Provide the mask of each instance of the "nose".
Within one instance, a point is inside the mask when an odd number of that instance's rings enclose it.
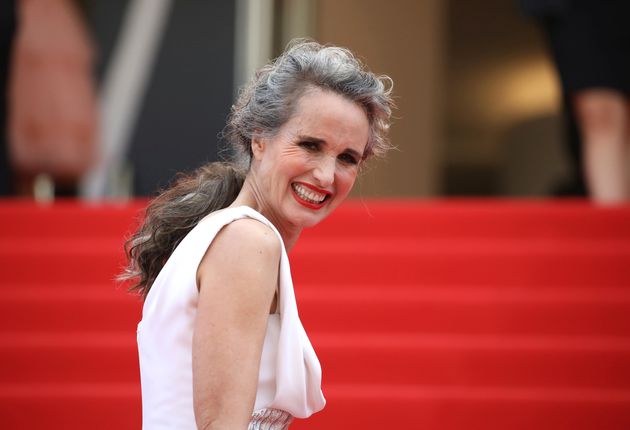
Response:
[[[313,174],[318,186],[324,188],[328,187],[334,183],[336,165],[336,161],[334,157],[325,156],[318,161],[317,165],[314,169]]]

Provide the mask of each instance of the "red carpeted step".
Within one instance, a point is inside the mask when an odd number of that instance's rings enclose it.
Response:
[[[88,284],[60,287],[37,285],[24,286],[14,285],[0,289],[0,333],[15,332],[52,332],[103,331],[108,332],[115,331],[134,332],[142,314],[142,300],[139,296],[131,294],[121,287],[116,287],[110,283]]]
[[[97,203],[81,203],[73,200],[57,201],[53,204],[36,204],[29,200],[18,200],[0,199],[0,239],[35,239],[40,240],[78,238],[122,238],[131,232],[138,224],[143,214],[144,201]]]
[[[332,285],[338,285],[344,282],[350,285],[367,286],[376,284],[467,285],[519,286],[523,285],[594,286],[630,286],[630,272],[627,268],[630,256],[625,246],[615,249],[546,249],[512,246],[486,248],[483,244],[473,248],[462,248],[455,246],[449,249],[424,248],[409,252],[403,250],[377,253],[377,249],[368,250],[357,248],[350,254],[338,251],[337,244],[331,244],[328,253],[305,250],[294,254],[292,269],[296,281]]]
[[[101,282],[113,282],[125,265],[124,255],[122,249],[123,244],[121,239],[88,239],[72,241],[50,239],[45,241],[26,239],[22,241],[10,241],[0,240],[0,269],[3,274],[3,285],[28,284],[34,284],[47,285],[51,284],[84,283],[91,284]]]
[[[290,256],[302,318],[323,364],[327,409],[306,422],[296,422],[295,429],[321,428],[532,429],[614,429],[630,427],[630,318],[630,207],[598,209],[581,202],[461,201],[387,201],[349,202],[316,229],[306,230]],[[110,203],[96,206],[65,202],[43,207],[24,202],[0,201],[0,402],[2,428],[40,428],[54,423],[61,428],[139,428],[140,410],[135,326],[140,317],[141,301],[115,289],[112,280],[124,265],[122,246],[126,235],[134,229],[146,200],[125,207]]]
[[[55,429],[134,430],[141,428],[140,384],[119,383],[81,384],[47,384],[43,383],[25,384],[14,384],[0,383],[0,415],[3,429],[28,429],[51,428]]]
[[[348,335],[315,333],[311,338],[318,352],[324,371],[324,379],[331,383],[384,383],[444,386],[463,385],[472,387],[491,386],[516,387],[557,387],[630,389],[630,339],[623,338],[540,336],[398,335],[393,333],[378,335],[368,333]]]
[[[135,335],[127,332],[94,333],[79,332],[77,333],[22,333],[0,334],[0,348],[3,365],[0,369],[0,381],[4,383],[27,384],[40,382],[69,383],[94,383],[115,382],[140,383],[138,358]]]
[[[544,288],[540,286],[527,288],[455,287],[374,287],[361,289],[359,294],[355,288],[333,288],[316,285],[304,285],[297,289],[301,319],[309,331],[338,331],[342,326],[344,332],[398,333],[523,334],[625,336],[630,330],[630,288]],[[70,287],[14,286],[0,290],[0,331],[32,332],[87,331],[121,331],[134,332],[141,317],[142,299],[110,284],[93,284]]]
[[[363,201],[349,200],[315,228],[305,230],[301,239],[316,238],[336,238],[340,236],[362,239],[366,235],[387,239],[394,237],[429,239],[443,238],[468,239],[529,239],[546,238],[571,239],[581,238],[598,240],[607,239],[621,239],[630,240],[630,205],[607,208],[598,208],[582,201],[526,200],[461,200],[367,200]]]
[[[311,338],[325,370],[324,380],[330,383],[389,383],[443,386],[462,385],[471,386],[609,388],[630,390],[630,340],[617,338],[529,336],[525,337],[444,335],[346,334],[314,333]],[[134,336],[122,333],[31,334],[0,335],[0,354],[4,363],[0,370],[0,381],[7,383],[45,383],[139,382],[137,351]]]
[[[556,284],[562,286],[630,286],[630,272],[627,268],[630,257],[630,243],[611,241],[600,244],[585,242],[566,243],[547,241],[541,243],[481,241],[476,242],[434,241],[428,244],[418,241],[369,241],[369,246],[340,240],[297,248],[292,254],[292,268],[296,281],[336,285],[342,282],[356,285],[398,283],[432,284],[515,285]],[[71,240],[48,243],[27,240],[20,242],[0,241],[0,262],[4,283],[65,282],[106,282],[112,280],[124,265],[121,240]]]
[[[630,404],[630,393],[626,390],[566,390],[512,389],[487,387],[476,389],[465,387],[433,387],[394,385],[333,385],[325,387],[328,403],[324,410],[308,419],[294,423],[295,430],[308,429],[356,428],[385,429],[437,429],[441,430],[496,429],[524,430],[539,429],[570,430],[591,430],[595,429],[620,430],[630,428],[630,416],[626,411]]]
[[[426,238],[526,238],[553,238],[630,239],[630,207],[598,208],[582,201],[524,200],[372,200],[368,199],[363,201],[349,200],[315,228],[305,230],[303,237],[363,237],[367,234],[386,239],[396,236]],[[34,237],[38,238],[57,237],[118,237],[129,232],[142,215],[147,200],[87,204],[70,201],[60,201],[50,205],[37,205],[29,201],[9,200],[0,200],[0,237]]]
[[[345,237],[360,238],[368,234],[381,239],[395,237],[440,238],[473,239],[506,238],[551,238],[570,239],[581,238],[598,240],[607,239],[630,239],[630,207],[596,208],[582,202],[565,202],[512,200],[508,201],[432,201],[424,204],[412,201],[369,201],[363,202],[349,201],[315,229],[305,229],[304,237]],[[130,218],[135,219],[141,214],[137,205],[132,211]],[[115,210],[104,214],[103,218],[117,217]]]
[[[630,428],[630,416],[627,412],[630,402],[630,393],[625,390],[555,390],[454,387],[445,388],[392,385],[330,385],[325,388],[328,403],[326,409],[306,420],[296,420],[291,428],[296,430],[350,428],[396,429],[411,428],[450,430],[473,429],[501,429],[526,430],[547,428],[557,430],[590,430],[595,429],[620,430]],[[25,388],[0,384],[0,411],[4,428],[39,428],[53,425],[57,428],[77,428],[130,430],[140,428],[140,399],[138,387],[126,384],[34,384]]]
[[[300,316],[307,330],[384,333],[402,333],[523,334],[627,336],[630,331],[630,288],[567,288],[535,286],[525,287],[429,287],[424,286],[406,287],[385,285],[380,287],[350,288],[340,284],[336,287],[319,285],[304,285],[296,291],[300,306]]]

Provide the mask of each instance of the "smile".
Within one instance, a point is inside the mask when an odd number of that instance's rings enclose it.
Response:
[[[310,208],[317,209],[321,208],[324,201],[332,194],[324,190],[317,189],[309,184],[299,183],[292,183],[291,186],[295,196],[298,197],[297,201],[303,205]]]

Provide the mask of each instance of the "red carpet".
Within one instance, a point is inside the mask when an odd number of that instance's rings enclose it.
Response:
[[[291,256],[300,312],[323,365],[327,408],[307,421],[297,421],[291,428],[299,429],[555,429],[630,429],[630,207],[600,210],[579,202],[485,201],[369,201],[348,203],[319,227],[306,231]],[[85,205],[63,202],[41,207],[28,202],[0,201],[0,422],[3,429],[57,428],[70,429],[139,429],[141,418],[135,327],[140,318],[141,300],[114,286],[112,279],[122,265],[122,243],[142,205]]]

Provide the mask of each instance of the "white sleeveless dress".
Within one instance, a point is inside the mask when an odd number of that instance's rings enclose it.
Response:
[[[137,336],[140,365],[144,430],[167,429],[196,429],[193,406],[192,369],[192,340],[198,300],[196,273],[202,258],[214,238],[223,227],[235,220],[247,217],[258,220],[271,228],[282,242],[282,253],[280,267],[277,313],[269,315],[261,360],[256,398],[249,429],[286,429],[294,417],[305,418],[322,409],[326,403],[321,390],[321,367],[318,359],[299,319],[287,254],[280,236],[273,224],[252,208],[243,206],[223,209],[204,218],[179,244],[162,269],[150,290],[143,307],[142,320],[138,325]]]

